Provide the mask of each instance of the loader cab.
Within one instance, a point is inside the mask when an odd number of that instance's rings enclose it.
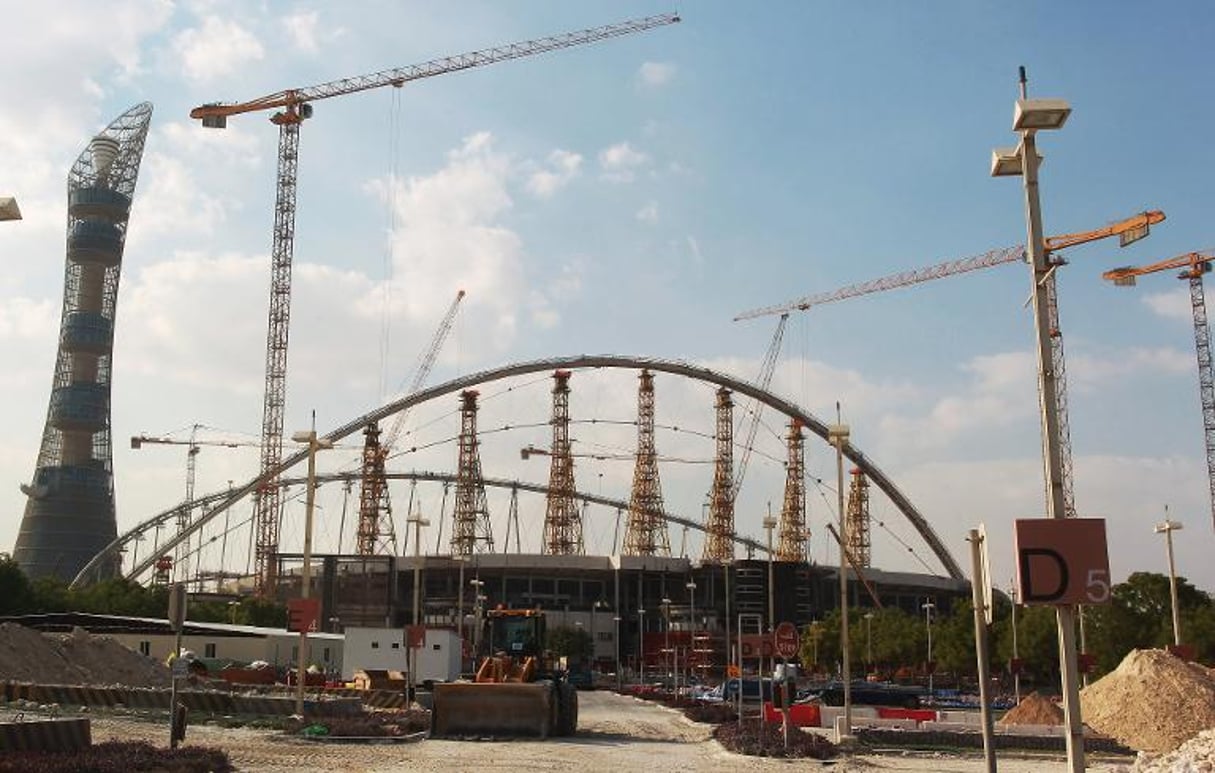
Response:
[[[489,653],[501,652],[516,658],[532,656],[537,657],[543,653],[545,637],[545,624],[543,614],[535,610],[492,610],[487,620]]]

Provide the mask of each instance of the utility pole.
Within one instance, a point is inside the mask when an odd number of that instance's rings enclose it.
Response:
[[[1168,506],[1165,505],[1165,520],[1154,528],[1155,533],[1165,535],[1168,566],[1169,572],[1172,624],[1174,645],[1178,647],[1181,643],[1181,630],[1179,614],[1179,605],[1174,557],[1172,533],[1183,528],[1182,524],[1168,519]]]
[[[840,611],[841,677],[843,683],[844,705],[844,728],[839,734],[839,740],[851,739],[852,733],[851,673],[850,669],[847,573],[847,563],[846,547],[848,543],[848,528],[844,498],[843,445],[848,442],[850,432],[849,427],[840,421],[840,409],[837,401],[837,423],[828,427],[828,441],[835,445],[837,453],[837,505],[840,535],[839,577]]]

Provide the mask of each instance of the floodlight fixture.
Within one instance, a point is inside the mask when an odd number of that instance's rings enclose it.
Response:
[[[1066,100],[1054,98],[1041,98],[1037,99],[1018,99],[1015,106],[1013,128],[1017,132],[1027,131],[1031,132],[1041,130],[1056,130],[1062,128],[1071,112],[1070,106]]]

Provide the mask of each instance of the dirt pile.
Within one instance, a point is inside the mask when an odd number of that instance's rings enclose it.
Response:
[[[1215,680],[1209,670],[1200,665],[1185,662],[1164,650],[1132,650],[1116,670],[1081,691],[1082,712],[1086,723],[1095,730],[1139,751],[1170,752],[1202,731],[1215,727]]]
[[[1062,708],[1037,692],[1031,692],[1015,707],[1009,711],[998,720],[998,724],[1005,725],[1063,725],[1064,715]]]
[[[157,661],[126,648],[111,637],[91,634],[77,627],[71,634],[43,634],[33,629],[11,623],[1,623],[0,628],[0,681],[31,682],[51,684],[120,685],[143,687],[167,687],[170,683],[170,670]]]

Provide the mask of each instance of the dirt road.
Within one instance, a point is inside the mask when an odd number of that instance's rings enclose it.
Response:
[[[611,771],[618,773],[649,770],[676,773],[722,773],[744,769],[749,771],[818,769],[816,761],[785,761],[744,757],[728,753],[712,740],[709,726],[692,723],[678,713],[653,704],[607,692],[581,692],[579,732],[574,738],[537,741],[470,742],[426,740],[414,743],[373,745],[308,742],[284,737],[277,732],[198,725],[189,727],[187,743],[224,749],[239,770],[275,773],[322,771],[329,773],[386,773],[390,771],[473,771],[498,770],[528,773],[536,771]],[[864,756],[840,760],[830,765],[833,770],[864,770],[983,771],[982,758]],[[93,716],[94,741],[142,739],[159,745],[167,743],[167,727],[137,719]],[[1001,760],[999,769],[1013,773],[1065,769],[1061,760]],[[1092,766],[1089,770],[1114,771],[1120,767]]]

